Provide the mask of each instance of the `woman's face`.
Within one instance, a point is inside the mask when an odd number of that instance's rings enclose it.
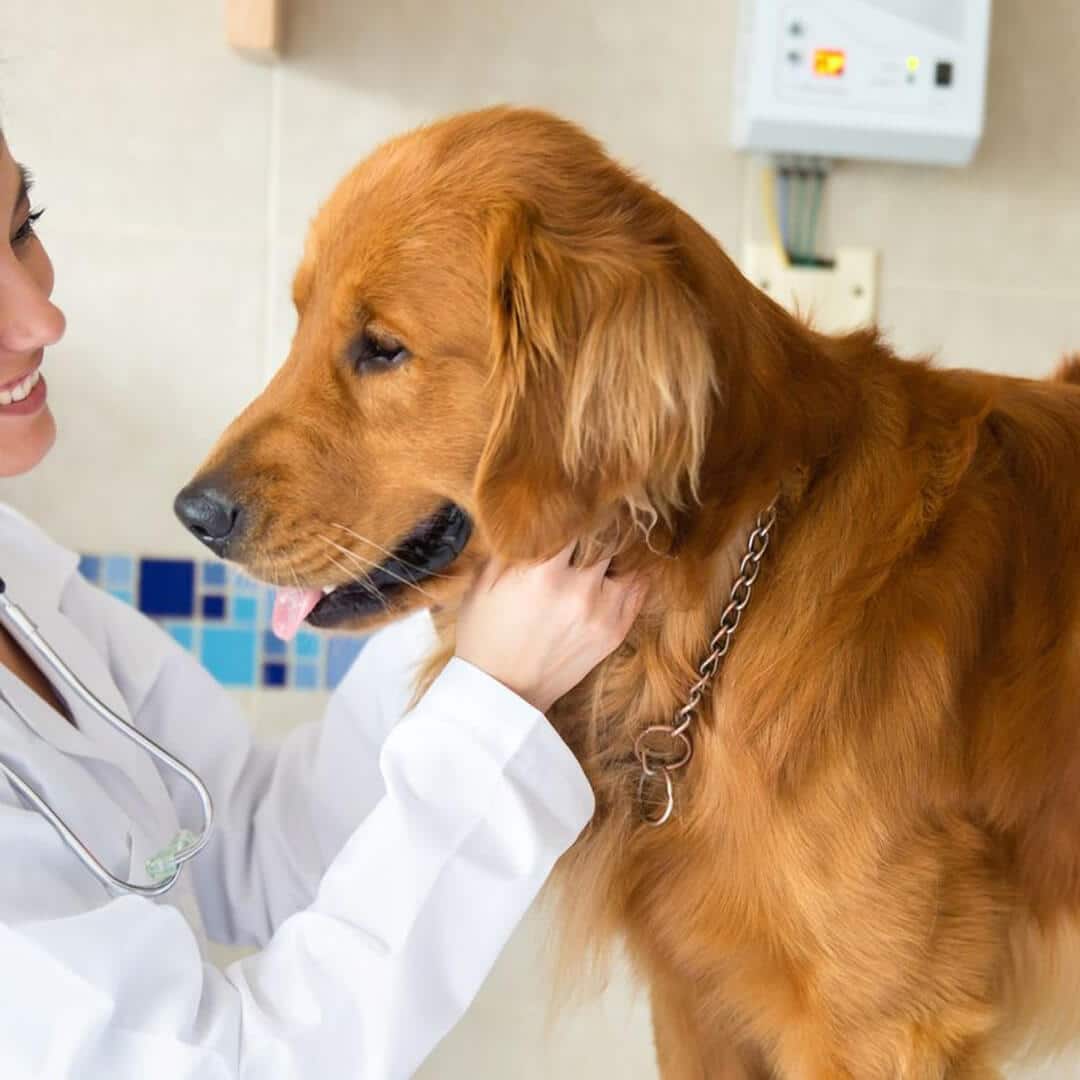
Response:
[[[34,218],[28,196],[29,177],[13,159],[4,138],[0,135],[0,220],[4,236],[0,237],[0,476],[12,476],[31,470],[47,453],[55,439],[55,424],[47,403],[47,387],[39,372],[45,347],[60,341],[66,325],[62,311],[50,301],[54,278],[52,266],[44,247],[34,231]]]

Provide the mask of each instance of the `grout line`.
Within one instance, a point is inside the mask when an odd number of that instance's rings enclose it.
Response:
[[[281,62],[272,65],[270,77],[269,121],[267,139],[267,157],[264,282],[262,339],[257,373],[261,389],[268,381],[275,366],[271,352],[274,346],[274,324],[278,245],[277,236],[280,197],[281,135]]]
[[[745,160],[741,157],[736,159],[735,172],[737,199],[739,211],[736,217],[736,224],[735,235],[733,239],[733,250],[728,252],[737,266],[741,266],[742,254],[748,233],[746,185],[747,181],[745,164]]]

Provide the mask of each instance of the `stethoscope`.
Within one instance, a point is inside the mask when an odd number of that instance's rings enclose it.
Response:
[[[37,656],[79,699],[123,736],[127,737],[185,780],[196,791],[202,808],[203,825],[198,835],[182,827],[167,846],[146,861],[145,870],[153,884],[141,885],[116,877],[94,855],[44,799],[1,759],[0,769],[23,799],[35,808],[53,827],[66,845],[101,883],[112,890],[150,897],[161,896],[175,884],[184,865],[204,848],[209,839],[213,823],[213,806],[210,794],[199,776],[108,707],[85,685],[42,636],[33,622],[19,606],[6,595],[6,583],[0,577],[0,611]]]

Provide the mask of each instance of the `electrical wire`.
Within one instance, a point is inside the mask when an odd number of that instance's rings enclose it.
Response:
[[[794,217],[794,226],[791,245],[793,263],[800,266],[807,258],[806,234],[806,181],[807,175],[804,169],[800,166],[794,169],[795,210]]]
[[[791,262],[780,223],[777,209],[776,188],[776,168],[771,165],[766,165],[763,172],[762,187],[763,211],[774,247],[784,266],[790,266]]]
[[[782,166],[779,170],[779,205],[781,234],[785,252],[791,253],[789,226],[790,208],[790,170]]]
[[[825,175],[823,168],[819,166],[813,174],[813,190],[809,223],[809,235],[808,248],[810,257],[815,263],[818,259],[818,237],[819,217],[823,198]]]

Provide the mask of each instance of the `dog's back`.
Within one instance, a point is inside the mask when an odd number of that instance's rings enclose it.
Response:
[[[1060,381],[1080,385],[1080,352],[1067,355],[1062,361],[1057,373],[1056,378]]]

